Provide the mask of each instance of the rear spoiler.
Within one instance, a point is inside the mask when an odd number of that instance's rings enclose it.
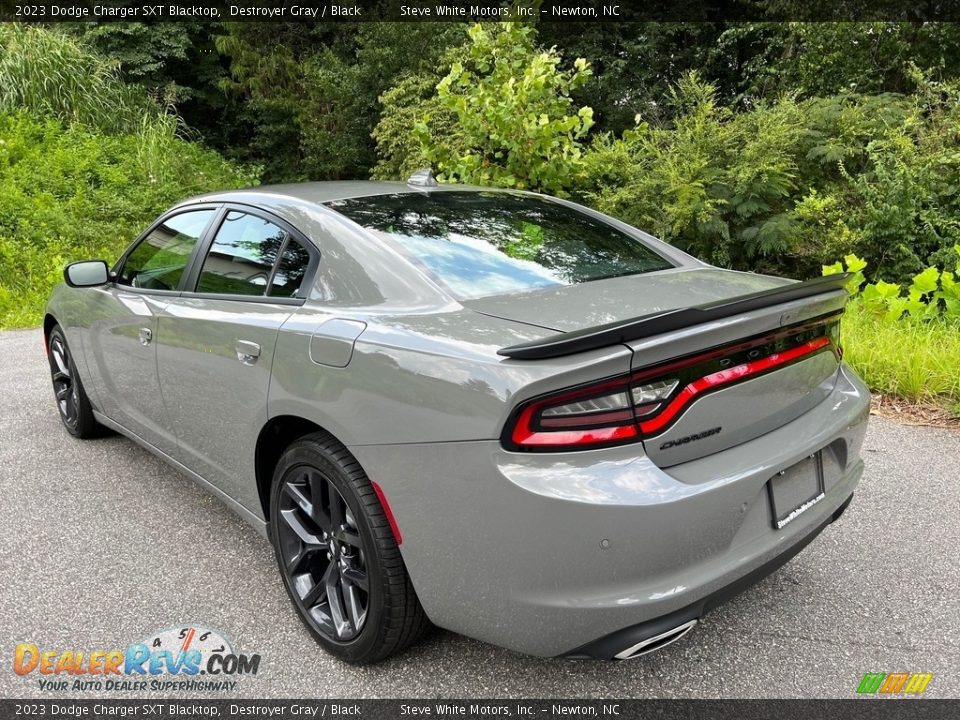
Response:
[[[840,273],[807,281],[792,283],[770,289],[690,307],[674,309],[616,322],[550,336],[542,339],[498,349],[499,355],[515,359],[547,359],[597,349],[657,335],[716,320],[800,299],[826,294],[845,289],[851,273]]]

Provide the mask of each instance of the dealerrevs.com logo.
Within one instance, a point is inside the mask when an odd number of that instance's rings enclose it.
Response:
[[[13,669],[17,675],[36,680],[41,690],[60,691],[232,691],[238,684],[237,676],[256,675],[259,670],[260,655],[236,653],[228,639],[219,632],[197,626],[187,626],[164,630],[123,649],[59,649],[43,648],[33,643],[20,643],[15,647]]]

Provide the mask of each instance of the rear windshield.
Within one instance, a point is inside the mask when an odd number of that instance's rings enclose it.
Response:
[[[550,199],[504,192],[443,192],[430,194],[408,193],[365,197],[328,202],[328,206],[398,246],[428,274],[458,297],[464,299],[657,271],[673,267],[672,263],[634,238],[601,221]]]

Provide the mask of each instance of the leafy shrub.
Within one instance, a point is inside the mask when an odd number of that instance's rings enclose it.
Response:
[[[960,259],[960,245],[954,247],[954,271],[931,266],[916,274],[903,286],[880,279],[870,282],[865,278],[866,262],[852,253],[839,262],[822,267],[824,276],[846,271],[852,274],[846,286],[852,297],[843,320],[845,358],[863,377],[872,390],[897,395],[914,402],[944,402],[956,414],[960,415]]]
[[[477,23],[469,31],[471,43],[466,60],[454,62],[449,72],[436,87],[439,105],[455,115],[458,143],[448,143],[438,133],[429,114],[416,126],[424,157],[433,163],[443,179],[486,185],[535,189],[562,194],[577,183],[582,173],[582,141],[593,124],[592,111],[588,106],[574,110],[570,94],[590,77],[589,64],[583,59],[577,59],[571,71],[559,69],[561,58],[555,50],[540,50],[534,44],[535,30],[521,23],[506,23],[492,28]]]
[[[222,159],[219,155],[148,124],[145,132],[108,135],[79,123],[65,127],[54,119],[40,120],[21,113],[0,113],[0,327],[22,326],[39,323],[50,288],[62,279],[62,267],[70,261],[91,258],[115,259],[148,222],[176,200],[205,191],[254,184],[255,176]]]
[[[868,262],[851,253],[843,261],[822,267],[823,275],[829,275],[844,272],[852,273],[847,288],[855,302],[861,304],[864,310],[891,323],[899,321],[927,321],[937,318],[960,323],[960,259],[955,259],[955,267],[953,271],[930,266],[913,276],[905,292],[901,285],[879,279],[874,282],[867,282],[864,273]],[[960,244],[953,247],[956,256],[960,256]]]
[[[789,96],[737,113],[717,103],[715,87],[689,74],[669,96],[674,118],[672,123],[652,126],[638,118],[638,126],[618,139],[598,138],[586,160],[590,182],[584,193],[600,209],[624,218],[705,259],[723,266],[806,277],[832,258],[852,252],[869,260],[873,271],[901,283],[930,264],[944,263],[960,236],[960,199],[956,179],[960,174],[960,89],[917,80],[924,90],[913,97],[848,95],[799,101]]]
[[[714,88],[691,73],[678,84],[668,99],[678,114],[672,127],[653,127],[642,120],[620,140],[598,144],[599,157],[590,161],[592,169],[606,156],[621,169],[612,181],[604,178],[590,196],[600,208],[679,245],[695,255],[720,265],[755,268],[758,258],[788,255],[795,241],[795,220],[790,214],[790,197],[796,191],[798,166],[795,149],[803,135],[802,111],[789,97],[774,105],[762,105],[748,113],[735,114],[717,102]]]
[[[440,139],[447,153],[454,156],[466,153],[463,135],[455,113],[444,104],[437,95],[436,89],[450,65],[466,57],[468,51],[465,45],[447,49],[438,65],[405,76],[379,98],[382,109],[381,116],[372,134],[377,146],[378,161],[372,172],[373,179],[384,180],[406,179],[417,170],[431,165],[431,161],[422,142],[422,134],[415,133],[414,129],[425,117],[429,118],[429,134]]]

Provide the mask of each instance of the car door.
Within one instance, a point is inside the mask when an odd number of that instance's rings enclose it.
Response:
[[[241,206],[224,207],[204,248],[181,295],[170,299],[160,311],[156,338],[160,388],[178,444],[177,459],[248,508],[260,509],[254,478],[255,441],[267,418],[267,398],[274,351],[280,326],[305,299],[308,281],[320,257],[313,247],[284,222],[261,211]]]
[[[155,340],[158,317],[168,302],[179,294],[181,284],[207,228],[216,216],[218,208],[209,206],[176,211],[163,217],[132,245],[114,268],[114,282],[90,292],[88,316],[92,318],[86,352],[88,366],[93,370],[90,377],[103,414],[169,455],[173,455],[177,447],[164,407],[157,373]]]

